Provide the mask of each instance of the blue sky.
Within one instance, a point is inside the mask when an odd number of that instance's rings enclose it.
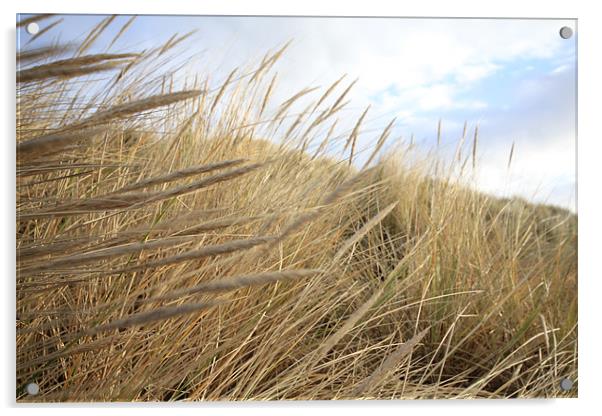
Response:
[[[163,43],[176,32],[182,34],[194,29],[198,30],[180,51],[182,61],[192,55],[191,72],[212,73],[216,81],[224,77],[235,67],[260,60],[268,49],[275,49],[291,39],[292,44],[275,68],[279,75],[279,87],[273,101],[282,101],[306,86],[328,86],[346,72],[348,81],[360,78],[349,97],[352,101],[345,115],[351,126],[367,104],[372,105],[358,147],[369,147],[378,136],[378,131],[396,116],[393,138],[414,136],[419,147],[426,150],[434,148],[438,121],[442,122],[442,142],[439,153],[442,158],[451,158],[466,120],[471,133],[475,125],[479,125],[478,166],[473,185],[484,191],[504,196],[517,195],[539,202],[548,202],[575,210],[576,165],[575,108],[576,35],[566,41],[557,34],[561,26],[577,27],[573,20],[412,19],[390,18],[343,18],[139,16],[130,29],[113,47],[114,51],[137,51]],[[66,15],[63,23],[48,33],[49,39],[78,42],[103,16]],[[96,45],[102,51],[129,16],[119,16]],[[513,142],[515,147],[512,165],[507,169],[508,156]],[[29,35],[23,30],[18,34],[22,45],[28,41]],[[41,21],[41,28],[54,20]]]

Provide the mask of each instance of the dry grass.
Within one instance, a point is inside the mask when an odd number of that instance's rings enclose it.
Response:
[[[303,88],[280,106],[270,102],[278,85],[271,69],[286,47],[266,56],[255,70],[238,69],[218,83],[196,76],[178,84],[179,69],[159,70],[189,35],[176,36],[146,53],[83,55],[114,20],[110,16],[93,29],[79,47],[57,46],[20,51],[17,97],[17,399],[25,401],[97,401],[336,399],[372,398],[391,399],[576,396],[578,389],[563,393],[558,384],[564,376],[577,381],[577,217],[561,209],[489,197],[461,187],[450,176],[429,177],[429,161],[418,163],[403,157],[410,149],[382,151],[394,124],[375,134],[375,146],[361,150],[357,144],[365,112],[350,131],[337,130],[337,121],[353,83],[341,87],[341,77],[295,114],[296,103],[314,96],[313,88]],[[470,153],[454,161],[460,165],[475,163],[478,137],[476,130]],[[350,156],[337,160],[326,157],[328,149],[346,144]],[[22,391],[29,381],[39,383],[40,395],[31,398]],[[362,169],[354,167],[365,150]]]

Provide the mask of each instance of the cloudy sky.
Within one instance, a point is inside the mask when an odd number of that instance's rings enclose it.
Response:
[[[185,55],[195,56],[194,63],[200,71],[211,71],[214,77],[224,76],[239,65],[260,60],[268,49],[275,49],[291,39],[292,44],[275,68],[279,75],[278,99],[284,100],[306,86],[326,87],[346,73],[348,82],[359,78],[350,96],[348,118],[352,124],[367,105],[371,105],[358,147],[368,147],[378,136],[378,132],[396,116],[393,138],[414,138],[414,142],[425,151],[435,148],[439,119],[442,125],[442,139],[438,152],[442,158],[449,158],[454,152],[466,120],[471,135],[475,125],[479,126],[478,165],[475,186],[484,191],[503,196],[518,195],[534,201],[551,203],[576,210],[576,135],[575,131],[576,99],[576,35],[566,41],[559,36],[561,26],[576,28],[576,21],[549,20],[353,18],[139,16],[113,50],[140,50],[163,43],[174,34],[197,30],[183,51]],[[79,41],[103,16],[73,16],[64,16],[64,22],[47,34],[64,41]],[[120,15],[99,41],[108,43],[129,17]],[[30,36],[22,29],[18,35],[22,46]],[[508,156],[514,142],[513,163],[508,170]],[[47,19],[40,26],[53,22]]]

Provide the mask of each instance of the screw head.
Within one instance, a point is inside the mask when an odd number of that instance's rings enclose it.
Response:
[[[571,389],[573,385],[573,381],[567,378],[563,378],[560,382],[560,387],[563,391],[567,391]]]
[[[38,387],[37,383],[29,383],[28,385],[27,383],[26,390],[27,394],[31,395],[33,396],[38,394],[39,392],[39,385]]]
[[[26,30],[30,35],[34,35],[38,33],[40,28],[38,24],[34,22],[31,23],[30,23],[26,26]]]
[[[562,39],[567,39],[571,38],[573,34],[573,30],[571,27],[565,26],[560,29],[559,33]]]

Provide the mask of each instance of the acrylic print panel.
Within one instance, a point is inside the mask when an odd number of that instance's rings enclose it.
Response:
[[[164,401],[503,398],[577,397],[577,238],[575,124],[577,22],[573,20],[184,16],[18,15],[17,20],[17,148],[16,393],[18,401]]]

